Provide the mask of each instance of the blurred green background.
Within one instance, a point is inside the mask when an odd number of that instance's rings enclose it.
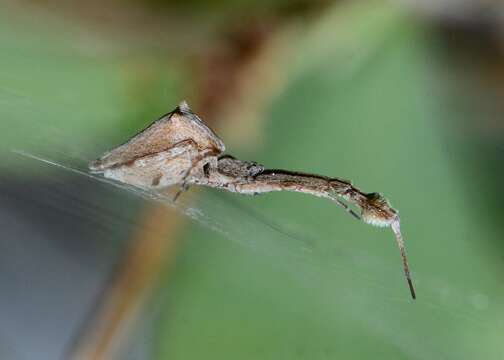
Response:
[[[504,82],[503,41],[495,31],[497,20],[481,15],[476,4],[467,10],[439,13],[434,9],[372,1],[178,2],[74,3],[48,1],[43,4],[6,2],[0,14],[0,178],[2,241],[1,303],[0,358],[44,359],[70,358],[83,347],[101,348],[86,358],[179,359],[501,359],[503,352],[503,237],[501,192],[504,126],[501,96]],[[87,162],[124,140],[185,99],[223,138],[230,154],[269,166],[351,179],[361,189],[381,192],[399,209],[418,300],[410,300],[392,232],[361,224],[327,201],[288,192],[247,197],[210,190],[191,190],[176,207],[84,176]],[[135,290],[119,294],[118,299],[134,299],[117,318],[98,346],[86,343],[97,323],[109,321],[101,309],[118,280],[140,277],[146,267],[151,272]],[[22,153],[57,162],[62,168],[38,161]],[[172,212],[157,220],[158,206]],[[144,243],[143,253],[134,242]],[[160,240],[149,245],[151,235]],[[151,267],[153,257],[161,259]]]

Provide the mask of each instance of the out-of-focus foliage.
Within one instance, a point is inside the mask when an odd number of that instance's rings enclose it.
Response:
[[[0,127],[1,145],[7,152],[12,149],[37,150],[53,156],[74,156],[81,159],[108,147],[107,141],[115,144],[140,126],[149,124],[149,118],[164,112],[180,99],[177,92],[185,90],[183,79],[186,70],[183,66],[174,67],[165,54],[126,54],[124,49],[128,44],[95,39],[92,32],[79,31],[79,26],[59,19],[50,26],[45,27],[38,23],[33,24],[28,17],[12,13],[0,14],[0,42],[2,49],[0,60],[1,123]]]

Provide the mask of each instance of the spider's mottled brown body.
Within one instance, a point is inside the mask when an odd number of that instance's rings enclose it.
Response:
[[[224,154],[225,146],[221,139],[190,110],[186,103],[182,102],[175,110],[165,115],[125,143],[108,152],[89,165],[93,172],[103,173],[105,177],[144,188],[160,188],[180,184],[184,190],[191,184],[208,186],[242,194],[256,194],[274,191],[289,191],[300,192],[332,200],[344,208],[353,216],[369,224],[382,227],[391,227],[394,233],[402,256],[404,269],[412,297],[416,297],[411,279],[401,232],[398,212],[392,208],[387,200],[378,193],[364,193],[347,180],[297,172],[267,169],[254,162],[239,160]],[[350,208],[347,203],[353,204],[360,209],[360,216]]]

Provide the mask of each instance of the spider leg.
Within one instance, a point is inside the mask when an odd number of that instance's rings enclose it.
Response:
[[[188,182],[189,177],[193,171],[198,168],[201,162],[210,160],[214,158],[215,152],[214,150],[209,150],[204,153],[200,154],[193,159],[190,167],[185,173],[179,189],[173,198],[173,202],[177,202],[176,201],[182,193],[188,190],[190,186]]]
[[[185,180],[181,185],[179,189],[173,198],[172,202],[173,201],[175,203],[181,194],[189,189],[189,185]]]
[[[361,217],[352,209],[344,202],[339,199],[335,199],[335,200],[337,203],[339,205],[347,211],[347,212],[358,220],[361,220]]]

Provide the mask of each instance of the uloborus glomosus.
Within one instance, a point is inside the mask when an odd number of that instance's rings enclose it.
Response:
[[[350,181],[311,174],[281,170],[266,169],[255,162],[239,160],[229,155],[224,154],[225,146],[222,140],[196,115],[191,111],[186,102],[182,102],[171,112],[165,115],[123,144],[106,153],[90,165],[91,172],[102,173],[105,177],[143,188],[155,189],[176,185],[182,186],[174,200],[192,184],[222,189],[232,192],[251,195],[274,191],[294,191],[330,199],[347,211],[353,216],[369,224],[381,227],[392,227],[401,254],[405,276],[413,299],[416,297],[408,266],[404,243],[400,229],[400,219],[397,211],[392,208],[387,200],[378,193],[366,193],[352,185]],[[360,208],[360,215],[350,209],[347,203],[353,204]]]

